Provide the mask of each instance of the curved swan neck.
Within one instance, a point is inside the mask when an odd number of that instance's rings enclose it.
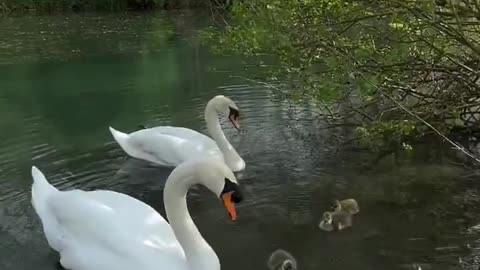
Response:
[[[229,167],[232,167],[233,163],[241,159],[236,151],[226,138],[224,133],[220,126],[219,117],[217,112],[214,107],[214,101],[212,98],[207,105],[205,111],[205,119],[208,131],[211,136],[216,143],[223,154],[226,162]]]
[[[191,175],[179,172],[174,170],[167,180],[164,192],[164,201],[167,218],[176,237],[183,249],[191,270],[220,270],[220,264],[217,255],[210,246],[204,239],[195,225],[189,213],[187,205],[186,196],[189,188],[193,185],[197,183],[195,178]]]

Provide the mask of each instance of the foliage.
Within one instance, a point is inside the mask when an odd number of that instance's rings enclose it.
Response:
[[[189,8],[199,6],[206,6],[210,5],[210,0],[0,0],[0,12],[25,11],[39,11],[43,12],[62,11],[110,11],[133,10],[143,10],[177,8]]]
[[[252,0],[235,2],[231,10],[233,24],[227,25],[221,30],[210,29],[204,36],[216,52],[237,53],[249,56],[273,55],[279,64],[269,66],[264,75],[264,79],[276,79],[289,84],[286,94],[289,99],[315,101],[325,110],[330,111],[325,120],[354,124],[361,127],[363,137],[376,142],[379,136],[387,140],[394,140],[403,145],[406,140],[421,138],[428,134],[425,121],[436,127],[438,131],[447,132],[458,126],[469,126],[468,117],[473,118],[478,126],[480,94],[478,66],[480,62],[480,2],[475,0],[429,0],[425,1],[407,0],[353,1],[349,0]],[[408,125],[415,127],[416,132],[405,128],[404,119],[408,119]],[[333,111],[335,105],[343,109]]]
[[[401,142],[401,146],[406,150],[412,150],[412,147],[408,141],[413,137],[419,133],[414,122],[407,120],[392,120],[390,121],[383,121],[373,122],[368,125],[368,128],[362,127],[358,127],[356,131],[360,137],[364,139],[364,143],[369,144],[373,148],[383,149],[388,148],[388,145],[384,145],[387,143],[396,142]]]

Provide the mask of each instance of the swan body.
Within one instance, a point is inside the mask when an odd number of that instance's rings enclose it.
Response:
[[[207,155],[211,157],[223,160],[223,155],[215,142],[207,136],[198,132],[187,128],[166,126],[161,126],[139,130],[130,134],[125,134],[110,127],[110,131],[115,139],[126,153],[133,157],[149,161],[158,164],[166,166],[175,166],[182,163],[183,161],[200,157]]]
[[[217,159],[224,162],[234,171],[242,171],[245,167],[245,162],[238,154],[231,144],[227,140],[220,126],[218,114],[226,114],[235,128],[239,129],[238,118],[239,114],[238,109],[234,102],[224,96],[219,95],[210,100],[205,109],[205,120],[207,124],[207,128],[212,138],[191,129],[180,127],[164,126],[142,129],[129,134],[118,131],[111,127],[109,128],[114,138],[123,150],[132,157],[152,162],[163,166],[174,167],[188,160],[203,158],[207,157]]]
[[[235,218],[233,204],[241,200],[237,182],[232,172],[224,163],[213,160],[205,160],[185,163],[176,168],[169,177],[164,192],[164,200],[166,211],[170,224],[150,206],[136,199],[121,193],[106,190],[84,191],[80,190],[60,191],[48,183],[44,175],[36,167],[32,167],[32,203],[41,220],[43,229],[49,245],[61,255],[60,263],[65,269],[80,270],[103,270],[107,269],[124,270],[140,269],[145,270],[173,269],[180,270],[220,270],[220,262],[214,251],[202,237],[189,215],[186,203],[186,195],[189,187],[196,184],[203,184],[224,200],[224,204],[231,216]]]

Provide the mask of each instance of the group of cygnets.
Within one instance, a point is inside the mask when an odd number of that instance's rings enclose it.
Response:
[[[41,221],[44,233],[50,247],[60,254],[60,264],[63,268],[75,270],[131,270],[135,269],[150,270],[220,270],[220,261],[215,252],[199,232],[189,213],[186,198],[189,188],[198,184],[203,185],[219,198],[231,219],[235,220],[237,216],[235,205],[244,199],[234,172],[245,169],[245,162],[225,137],[220,124],[219,115],[226,115],[233,126],[239,131],[239,109],[232,100],[220,94],[211,99],[207,104],[204,115],[210,137],[188,128],[165,126],[141,129],[129,134],[118,131],[110,127],[110,132],[123,150],[130,156],[164,166],[175,167],[167,179],[164,190],[164,205],[168,222],[150,206],[141,201],[122,193],[106,190],[83,191],[79,189],[60,191],[49,183],[43,173],[36,167],[32,166],[32,203]],[[319,227],[327,231],[341,230],[352,225],[351,216],[358,212],[358,204],[354,199],[337,201],[334,210],[325,213]],[[268,260],[268,267],[278,269],[297,269],[294,257],[277,260],[289,252],[279,251]]]

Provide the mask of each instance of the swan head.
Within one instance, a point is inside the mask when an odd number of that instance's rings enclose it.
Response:
[[[239,203],[243,200],[243,196],[236,178],[232,171],[223,161],[213,160],[206,160],[200,163],[201,169],[197,170],[199,173],[199,182],[205,186],[214,193],[222,200],[223,204],[232,220],[236,220],[236,213],[235,204]]]
[[[222,95],[216,95],[211,101],[212,104],[216,112],[220,114],[226,115],[234,127],[238,130],[240,129],[240,125],[238,121],[239,117],[239,110],[235,103],[229,98]]]

